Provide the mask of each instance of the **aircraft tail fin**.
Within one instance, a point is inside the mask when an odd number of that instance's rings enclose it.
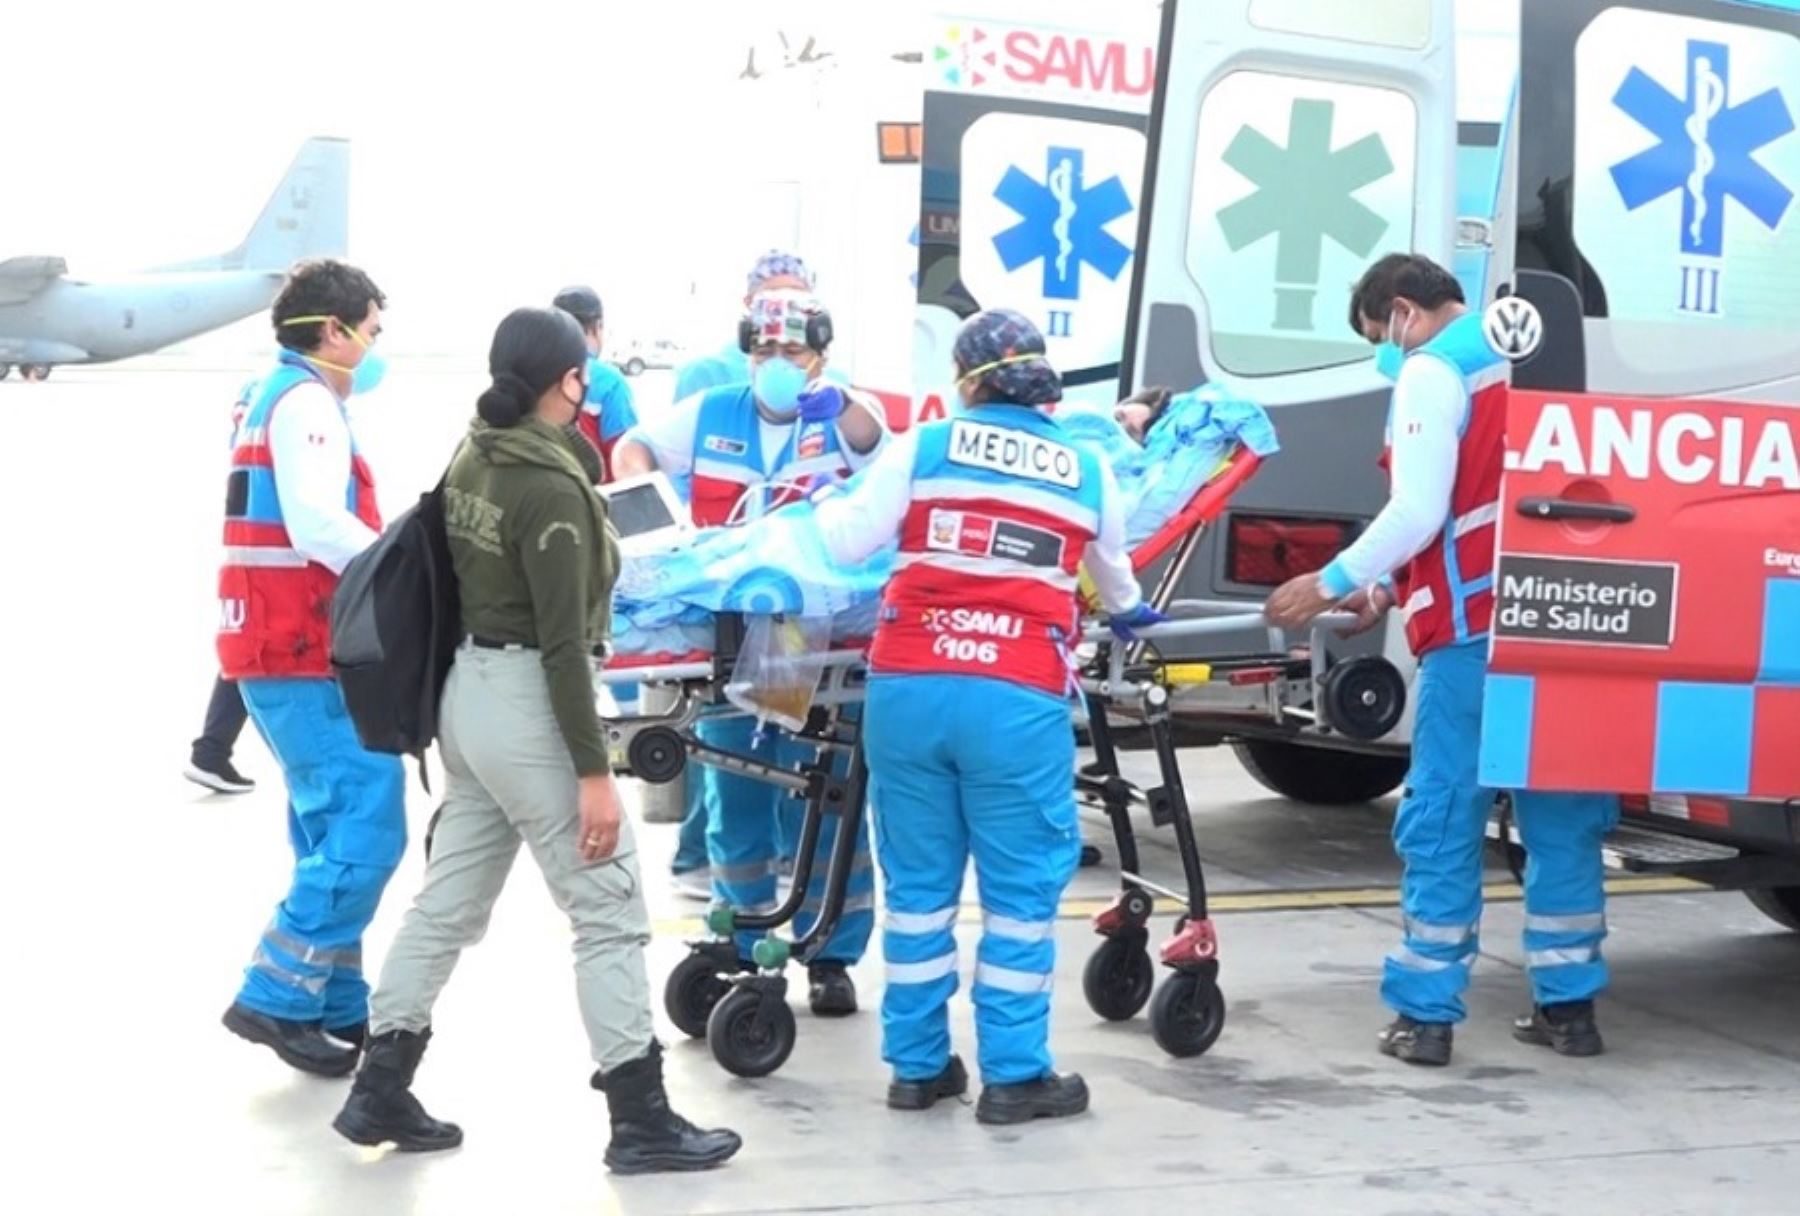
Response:
[[[346,255],[348,246],[348,194],[350,145],[347,140],[319,137],[306,141],[242,243],[224,255],[164,270],[258,270],[283,273],[295,262],[305,257]]]

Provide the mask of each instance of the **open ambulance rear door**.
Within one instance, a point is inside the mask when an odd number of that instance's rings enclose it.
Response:
[[[1195,555],[1179,594],[1240,612],[1256,607],[1286,577],[1318,569],[1355,536],[1387,499],[1379,461],[1391,385],[1374,370],[1373,349],[1349,324],[1352,285],[1370,264],[1387,253],[1418,251],[1446,266],[1456,264],[1458,223],[1457,6],[1452,0],[1393,0],[1369,5],[1326,0],[1165,0],[1145,205],[1124,355],[1129,385],[1210,386],[1269,408],[1282,448],[1238,496]],[[1252,773],[1281,792],[1343,802],[1380,793],[1399,781],[1410,715],[1388,737],[1382,780],[1346,772],[1342,783],[1317,778],[1334,764],[1365,767],[1365,757],[1315,751],[1304,744],[1369,745],[1307,727],[1308,706],[1266,706],[1258,723],[1234,705],[1219,708],[1221,734],[1248,740]],[[1402,682],[1413,667],[1398,628],[1342,649],[1378,646]],[[1266,635],[1252,632],[1203,651],[1208,656],[1268,647]],[[1498,174],[1504,157],[1494,155],[1488,177]]]

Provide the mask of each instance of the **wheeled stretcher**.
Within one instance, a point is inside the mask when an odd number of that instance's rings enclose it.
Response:
[[[841,921],[867,797],[860,716],[843,711],[864,699],[867,645],[853,641],[832,644],[808,720],[792,737],[813,747],[813,759],[794,769],[703,743],[694,728],[704,715],[741,713],[723,697],[744,635],[743,617],[722,612],[715,620],[716,644],[710,652],[615,657],[600,677],[603,684],[637,683],[662,690],[670,710],[613,719],[608,724],[616,771],[656,784],[674,780],[689,758],[786,789],[806,804],[791,890],[777,908],[763,915],[715,905],[706,919],[710,938],[695,943],[667,980],[664,1003],[674,1025],[693,1038],[705,1037],[719,1064],[740,1077],[765,1076],[782,1067],[795,1045],[798,1031],[787,1000],[786,964],[811,964]],[[1229,665],[1164,661],[1157,644],[1260,627],[1259,614],[1171,620],[1141,631],[1137,642],[1122,646],[1102,624],[1084,629],[1076,717],[1088,732],[1095,760],[1073,776],[1079,800],[1108,814],[1122,868],[1120,896],[1093,922],[1102,942],[1087,964],[1083,991],[1095,1012],[1111,1020],[1128,1020],[1150,1003],[1156,980],[1147,942],[1157,894],[1184,905],[1159,959],[1171,971],[1150,1009],[1156,1042],[1176,1057],[1207,1051],[1222,1030],[1226,1008],[1217,983],[1220,950],[1208,909],[1204,875],[1180,773],[1170,710],[1172,693],[1229,675]],[[1132,553],[1140,572],[1169,556],[1149,598],[1154,607],[1166,608],[1203,532],[1261,463],[1255,453],[1239,446],[1182,510]],[[1132,812],[1147,806],[1153,824],[1174,828],[1186,893],[1166,891],[1142,877]],[[772,932],[797,919],[813,874],[815,848],[827,815],[840,819],[826,868],[823,908],[807,932],[789,940]],[[1146,733],[1158,762],[1158,785],[1141,790],[1120,772],[1118,730]],[[742,969],[733,935],[741,930],[770,931],[755,947],[752,972]]]

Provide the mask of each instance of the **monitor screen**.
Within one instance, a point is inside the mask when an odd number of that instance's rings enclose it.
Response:
[[[616,490],[609,490],[607,494],[609,516],[620,537],[627,538],[650,533],[677,525],[678,520],[672,515],[667,502],[654,483],[647,483]]]

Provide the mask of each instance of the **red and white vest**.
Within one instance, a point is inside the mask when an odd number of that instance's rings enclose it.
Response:
[[[1466,313],[1409,357],[1441,358],[1455,370],[1469,399],[1469,410],[1459,443],[1457,473],[1452,490],[1450,514],[1438,536],[1395,574],[1397,597],[1411,651],[1419,657],[1441,646],[1484,639],[1490,630],[1494,605],[1494,578],[1500,487],[1504,461],[1504,432],[1510,364],[1487,343],[1479,314]],[[1384,452],[1382,466],[1390,467],[1390,452]]]
[[[692,520],[699,527],[714,527],[743,520],[742,512],[733,521],[733,512],[748,491],[770,483],[793,482],[796,487],[773,494],[762,504],[770,509],[804,497],[809,479],[826,475],[849,476],[850,467],[834,422],[796,422],[772,466],[765,463],[762,447],[762,425],[751,388],[739,385],[710,389],[702,399],[695,436],[690,497]]]
[[[275,371],[263,381],[238,431],[229,481],[224,529],[225,558],[218,581],[221,616],[217,647],[222,673],[227,679],[329,676],[329,607],[338,576],[294,550],[282,516],[267,433],[277,407],[290,390],[311,380],[329,389],[320,373],[295,353],[284,352]],[[372,474],[353,443],[351,465],[345,491],[347,508],[372,529],[380,531],[381,523]]]
[[[1071,442],[1057,423],[1033,408],[990,403],[963,417],[919,427],[910,505],[902,523],[896,572],[886,586],[880,622],[870,656],[871,671],[880,674],[956,674],[1000,679],[1061,696],[1071,688],[1070,654],[1078,624],[1077,572],[1086,547],[1097,536],[1104,495],[1099,456]]]

